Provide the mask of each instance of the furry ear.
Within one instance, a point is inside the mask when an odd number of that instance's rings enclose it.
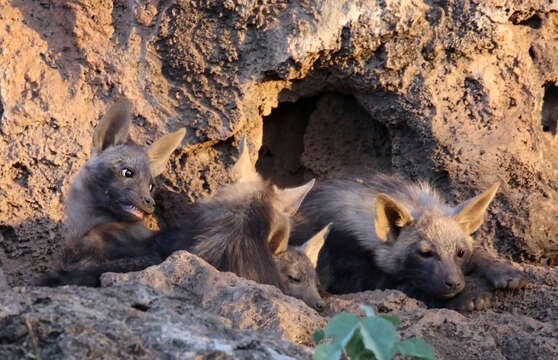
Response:
[[[274,192],[276,193],[279,204],[278,208],[286,213],[292,217],[296,212],[302,203],[304,199],[315,183],[315,179],[311,179],[308,183],[297,187],[291,188],[280,189],[273,185]]]
[[[237,182],[245,182],[256,181],[261,179],[250,159],[250,155],[246,137],[246,135],[243,135],[240,142],[239,151],[239,157],[235,164],[233,168],[233,172]]]
[[[458,222],[463,229],[468,234],[472,234],[481,226],[484,220],[484,216],[489,205],[493,199],[499,187],[500,183],[495,183],[491,188],[474,198],[470,199],[456,207],[455,211],[456,211],[455,221]]]
[[[163,172],[172,152],[178,147],[186,134],[186,128],[182,128],[168,135],[166,135],[149,146],[147,153],[151,163],[151,172],[153,177],[157,176]]]
[[[317,266],[319,253],[325,242],[330,230],[331,223],[330,223],[324,227],[324,228],[305,243],[297,248],[304,253],[308,257],[314,268],[318,267]]]
[[[93,139],[93,154],[97,154],[109,147],[115,145],[126,143],[128,138],[130,123],[131,122],[130,109],[131,106],[128,100],[121,100],[110,108],[100,121],[94,132]]]
[[[405,207],[385,194],[382,193],[377,196],[375,207],[375,222],[374,224],[377,237],[384,242],[388,242],[388,234],[391,233],[397,234],[401,228],[413,222],[413,218]]]

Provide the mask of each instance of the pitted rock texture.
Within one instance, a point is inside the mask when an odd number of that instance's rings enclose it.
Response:
[[[238,277],[232,273],[221,273],[198,257],[185,251],[178,251],[170,256],[166,261],[159,265],[150,267],[143,271],[123,274],[109,273],[103,275],[101,279],[102,286],[112,286],[120,284],[132,284],[139,283],[149,285],[161,293],[173,298],[191,298],[194,304],[204,310],[229,319],[232,327],[244,330],[258,330],[263,333],[275,336],[301,344],[309,345],[313,344],[312,336],[313,332],[325,326],[326,322],[318,313],[308,307],[300,300],[284,295],[277,287],[259,284]]]
[[[207,313],[180,298],[168,298],[148,287],[136,282],[130,286],[118,286],[108,289],[66,287],[54,289],[44,288],[16,288],[0,293],[0,358],[5,359],[40,358],[45,359],[97,359],[102,358],[143,359],[296,359],[309,357],[309,350],[301,346],[252,333],[231,329],[226,319]]]

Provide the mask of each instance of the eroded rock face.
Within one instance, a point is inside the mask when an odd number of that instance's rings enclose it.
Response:
[[[180,298],[171,299],[140,283],[134,283],[130,285],[117,286],[106,289],[67,287],[54,289],[44,288],[31,289],[18,288],[0,293],[0,358],[5,359],[21,359],[32,355],[45,359],[95,359],[102,358],[143,359],[294,359],[308,357],[310,353],[306,348],[272,338],[232,329],[227,320],[203,311],[198,307]]]
[[[263,333],[301,344],[313,345],[312,335],[315,330],[325,327],[326,322],[318,313],[308,307],[300,300],[284,295],[278,288],[268,285],[263,285],[240,278],[231,273],[221,273],[200,258],[185,251],[179,251],[170,256],[166,261],[159,265],[148,268],[144,271],[124,274],[107,273],[102,276],[101,280],[102,286],[113,286],[117,284],[146,284],[163,294],[172,298],[190,298],[192,302],[204,310],[228,319],[232,327],[244,330],[258,330]]]

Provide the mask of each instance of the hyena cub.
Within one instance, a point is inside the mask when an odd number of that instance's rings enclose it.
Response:
[[[317,277],[310,260],[297,249],[287,247],[291,226],[291,218],[295,213],[306,195],[314,184],[313,180],[300,187],[281,189],[262,179],[255,169],[250,160],[246,139],[242,138],[240,149],[240,155],[233,169],[238,181],[223,187],[211,198],[203,199],[188,207],[183,215],[184,221],[178,229],[163,231],[155,236],[162,257],[166,257],[176,250],[186,250],[199,256],[221,271],[233,272],[242,277],[261,283],[275,285],[285,293],[302,299],[317,309],[321,309],[323,304],[317,290]],[[317,245],[326,234],[322,232],[308,242],[314,252]],[[283,276],[279,269],[289,273]]]
[[[525,285],[524,275],[509,264],[497,259],[481,248],[471,236],[482,224],[486,210],[496,193],[499,184],[494,185],[484,193],[457,206],[453,207],[444,202],[436,191],[425,183],[411,183],[395,176],[380,175],[365,183],[336,180],[319,185],[308,195],[299,212],[300,220],[292,235],[294,242],[330,222],[334,224],[319,257],[318,266],[319,277],[325,289],[333,293],[345,293],[372,289],[397,288],[424,301],[431,306],[444,306],[466,310],[480,309],[489,305],[489,294],[485,292],[473,293],[465,291],[464,274],[475,273],[482,275],[493,287],[515,289]]]
[[[149,239],[153,234],[141,221],[146,214],[152,214],[155,208],[155,202],[152,196],[153,178],[162,173],[171,154],[181,142],[185,134],[184,128],[165,136],[148,147],[139,146],[129,141],[129,130],[131,119],[129,102],[121,101],[110,109],[97,126],[93,136],[92,155],[75,179],[70,189],[66,204],[66,241],[63,253],[63,269],[42,279],[42,284],[49,285],[75,284],[93,286],[99,286],[99,276],[106,271],[119,272],[134,271],[161,261]]]

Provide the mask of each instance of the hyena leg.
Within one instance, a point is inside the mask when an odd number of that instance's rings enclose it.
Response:
[[[58,270],[48,274],[35,282],[35,285],[52,287],[66,285],[77,285],[93,287],[100,287],[100,276],[106,272],[114,272],[121,273],[142,270],[149,266],[160,263],[161,259],[157,256],[140,256],[136,257],[117,259],[101,264],[94,264],[82,262],[73,265],[65,269]]]
[[[521,271],[513,267],[512,265],[497,258],[484,249],[478,247],[473,253],[471,260],[471,270],[480,274],[486,278],[492,286],[498,289],[516,289],[524,287],[526,285],[527,281],[526,275]]]
[[[445,302],[442,306],[452,309],[462,311],[467,311],[482,310],[487,309],[491,304],[492,293],[478,289],[472,290],[465,289],[465,290],[453,298]]]

